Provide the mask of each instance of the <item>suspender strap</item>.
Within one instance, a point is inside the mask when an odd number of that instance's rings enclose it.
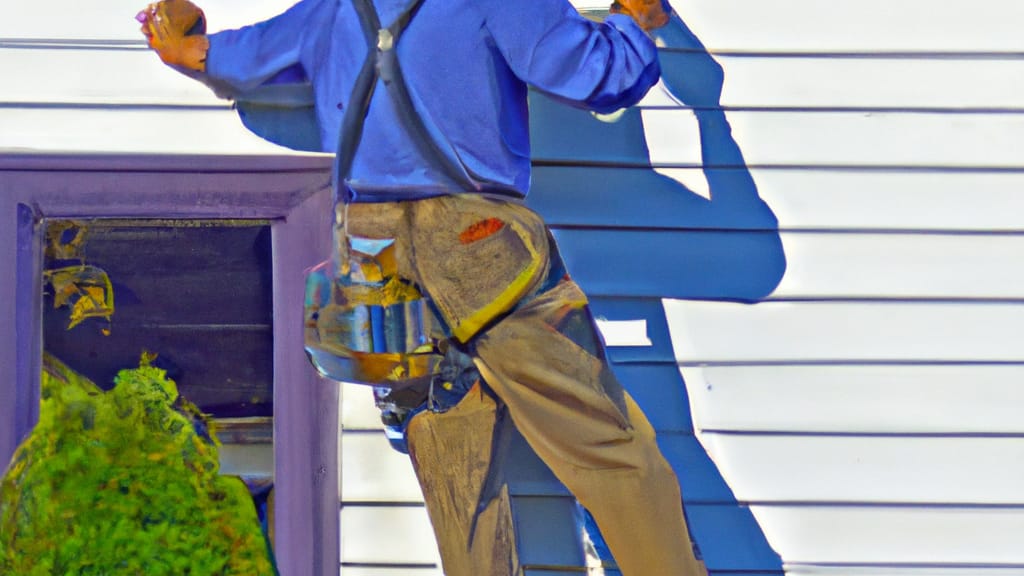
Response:
[[[476,191],[478,187],[469,176],[469,172],[451,145],[447,146],[451,155],[438,143],[416,111],[397,58],[396,51],[398,40],[425,0],[412,0],[389,27],[383,28],[371,0],[352,0],[367,43],[367,56],[356,79],[347,109],[343,117],[333,175],[335,194],[345,194],[337,200],[352,201],[351,192],[345,184],[350,174],[354,158],[361,141],[365,119],[379,79],[383,80],[401,122],[423,155],[465,191]]]

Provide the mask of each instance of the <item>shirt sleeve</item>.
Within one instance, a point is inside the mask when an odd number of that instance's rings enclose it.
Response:
[[[639,101],[658,80],[660,73],[656,46],[629,15],[612,14],[601,24],[582,17],[566,0],[532,0],[528,2],[515,2],[507,0],[486,0],[482,3],[486,28],[511,69],[521,80],[556,98],[577,106],[607,113],[632,105]]]
[[[276,75],[299,65],[304,36],[311,18],[320,4],[321,0],[303,0],[285,12],[268,20],[238,29],[218,32],[208,36],[210,43],[206,65],[205,80],[219,95],[228,96],[253,89]]]

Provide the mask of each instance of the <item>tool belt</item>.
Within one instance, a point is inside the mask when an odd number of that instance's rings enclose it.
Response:
[[[307,354],[323,375],[336,380],[368,384],[414,385],[434,375],[441,357],[434,352],[441,329],[427,301],[415,286],[395,275],[393,265],[394,240],[350,238],[351,250],[348,254],[350,274],[334,274],[330,262],[325,262],[310,272],[307,278],[305,304],[305,337]]]
[[[484,329],[515,308],[525,298],[537,290],[547,274],[550,247],[545,226],[539,216],[517,203],[472,195],[455,195],[392,203],[340,204],[336,210],[334,258],[317,266],[307,274],[305,302],[305,340],[307,353],[319,371],[333,380],[400,388],[429,384],[451,347],[462,348]]]
[[[367,56],[357,77],[342,123],[334,171],[335,214],[333,258],[308,272],[305,302],[305,349],[319,372],[331,379],[386,387],[392,397],[402,390],[428,391],[435,385],[445,388],[474,371],[470,357],[458,350],[540,286],[548,267],[548,235],[542,220],[516,201],[480,196],[480,178],[465,165],[453,145],[427,126],[416,110],[397,57],[397,44],[424,0],[412,0],[389,27],[382,26],[371,0],[352,0],[367,44]],[[401,125],[426,159],[452,182],[451,195],[399,202],[359,202],[348,181],[369,107],[379,83],[391,99]]]

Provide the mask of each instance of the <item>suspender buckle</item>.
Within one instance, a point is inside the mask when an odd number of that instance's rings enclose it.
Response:
[[[386,52],[392,49],[394,45],[394,38],[390,30],[386,28],[378,29],[377,42],[377,49],[381,52]]]

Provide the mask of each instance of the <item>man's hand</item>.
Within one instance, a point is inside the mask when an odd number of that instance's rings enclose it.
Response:
[[[188,0],[161,0],[151,4],[145,9],[137,14],[136,18],[142,25],[141,30],[146,37],[150,47],[156,51],[163,62],[169,65],[182,67],[201,72],[205,71],[206,56],[210,44],[205,34],[205,18],[202,10]]]
[[[661,27],[668,23],[671,9],[664,0],[615,0],[611,7],[609,12],[630,15],[646,32]]]

